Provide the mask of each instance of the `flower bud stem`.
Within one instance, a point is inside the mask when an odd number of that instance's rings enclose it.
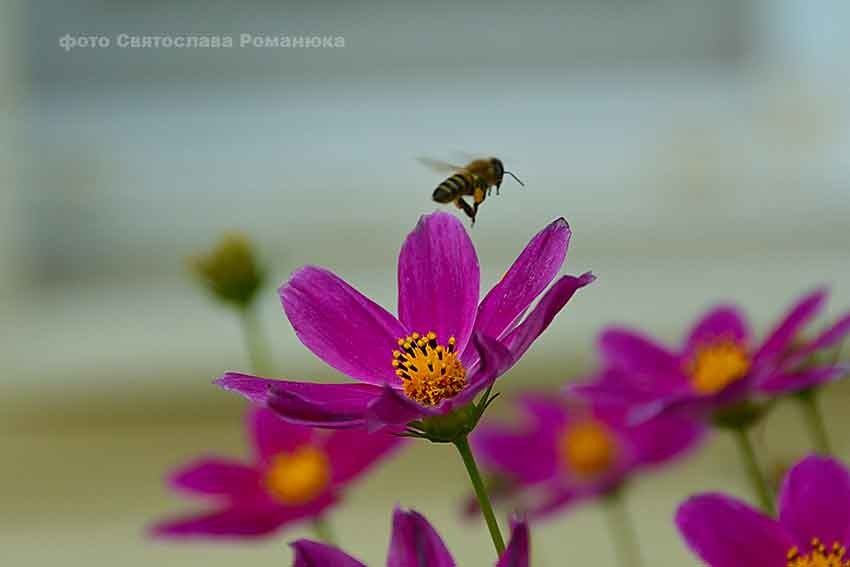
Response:
[[[745,467],[752,487],[757,496],[760,505],[763,511],[767,514],[773,516],[775,511],[773,500],[773,496],[758,462],[754,448],[749,438],[749,428],[745,427],[739,427],[730,429],[737,444],[741,458]]]
[[[259,375],[265,376],[272,373],[269,344],[255,309],[253,306],[249,305],[240,309],[242,332],[247,352],[253,372]]]
[[[480,507],[483,516],[485,520],[498,556],[501,556],[505,549],[505,544],[496,518],[494,513],[490,499],[471,450],[466,436],[462,436],[455,440],[454,444],[460,454],[468,473]]]
[[[613,541],[616,553],[621,567],[642,567],[642,562],[640,549],[634,523],[628,512],[624,498],[625,487],[621,485],[609,492],[604,499],[605,509],[610,535]]]
[[[798,393],[797,399],[802,410],[813,443],[817,452],[827,456],[832,454],[829,438],[823,415],[820,409],[817,397],[817,392],[814,388]]]

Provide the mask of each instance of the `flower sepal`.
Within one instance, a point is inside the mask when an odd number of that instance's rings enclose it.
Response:
[[[475,428],[489,405],[500,395],[491,393],[493,387],[489,387],[478,401],[470,403],[446,414],[430,416],[409,423],[405,429],[400,435],[410,437],[425,439],[435,443],[454,443],[467,437]]]
[[[750,400],[744,400],[739,402],[728,405],[717,410],[712,415],[712,422],[714,426],[722,429],[735,430],[746,430],[753,426],[766,416],[773,404],[770,402],[757,402]]]

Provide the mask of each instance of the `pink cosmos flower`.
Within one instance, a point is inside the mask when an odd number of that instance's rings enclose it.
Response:
[[[393,516],[393,529],[386,567],[457,567],[454,560],[437,532],[422,515],[414,511],[407,512],[396,509]],[[295,552],[294,567],[365,567],[365,564],[334,547],[307,540],[299,540],[291,544]],[[495,567],[528,567],[530,551],[528,526],[523,522],[513,524],[510,542]]]
[[[696,421],[675,415],[663,415],[636,425],[629,424],[627,406],[606,403],[584,404],[569,403],[556,397],[536,395],[523,398],[519,404],[525,423],[521,428],[484,424],[472,434],[472,444],[485,467],[499,475],[507,477],[516,489],[523,506],[532,518],[544,517],[586,500],[611,493],[641,469],[670,462],[694,446],[701,439],[704,427]]]
[[[810,456],[795,465],[786,475],[779,498],[779,518],[774,519],[733,498],[719,494],[708,494],[692,497],[681,505],[675,518],[680,532],[691,549],[711,567],[850,567],[850,558],[846,554],[846,547],[850,541],[850,475],[845,467],[835,459]]]
[[[359,383],[325,384],[266,379],[230,372],[216,382],[225,389],[236,391],[257,404],[268,406],[290,422],[329,428],[399,426],[421,418],[445,414],[466,405],[487,388],[524,354],[577,290],[595,280],[591,274],[562,277],[546,290],[564,263],[571,232],[563,218],[552,222],[531,240],[508,271],[479,304],[480,274],[475,249],[461,222],[450,214],[440,212],[422,217],[401,248],[398,265],[398,318],[385,310],[326,269],[308,266],[297,271],[279,291],[285,312],[302,343],[323,361]],[[534,299],[543,294],[536,306],[523,318]]]
[[[571,392],[580,396],[601,399],[612,399],[635,404],[646,404],[655,410],[682,407],[697,411],[708,412],[759,394],[772,396],[804,390],[841,377],[845,374],[846,368],[837,364],[812,363],[812,353],[836,345],[850,332],[850,315],[846,315],[831,327],[807,342],[799,343],[801,332],[822,309],[827,297],[827,290],[819,289],[802,297],[786,314],[762,342],[756,344],[742,311],[733,306],[725,305],[712,309],[695,324],[679,348],[671,350],[636,331],[615,327],[606,330],[599,336],[598,347],[607,369],[597,380],[571,388]]]
[[[251,464],[218,457],[204,458],[176,471],[169,480],[175,489],[212,501],[214,505],[211,512],[165,522],[154,527],[153,532],[156,536],[176,538],[199,537],[256,537],[270,534],[287,525],[321,517],[337,500],[345,486],[399,446],[400,437],[383,432],[369,433],[362,430],[349,430],[330,433],[287,423],[267,409],[257,408],[249,414],[248,428],[255,455]]]

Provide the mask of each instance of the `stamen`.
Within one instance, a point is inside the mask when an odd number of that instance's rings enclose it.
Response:
[[[791,548],[787,554],[787,567],[850,567],[850,560],[845,559],[846,551],[845,547],[838,542],[834,542],[829,549],[817,538],[813,538],[810,544],[810,551],[804,555],[801,555],[799,550],[796,546]]]
[[[394,350],[392,364],[396,373],[403,381],[404,392],[410,398],[424,405],[435,406],[445,399],[453,397],[466,386],[466,370],[455,353],[456,337],[450,337],[446,346],[439,344],[437,334],[429,331],[425,336],[415,333],[397,340],[400,349]]]
[[[733,341],[724,339],[720,341],[701,345],[697,348],[696,352],[686,368],[694,388],[699,394],[708,395],[716,393],[745,376],[750,368],[751,362],[748,354],[743,346]]]
[[[312,446],[304,446],[291,453],[283,453],[276,455],[273,459],[265,477],[265,485],[270,494],[279,501],[288,505],[299,505],[309,502],[323,492],[330,482],[331,474],[330,464],[326,455],[322,450]]]
[[[616,457],[616,446],[612,435],[607,426],[592,419],[587,420],[568,426],[561,435],[560,446],[562,457],[568,471],[580,477],[595,477],[607,471],[614,462]]]

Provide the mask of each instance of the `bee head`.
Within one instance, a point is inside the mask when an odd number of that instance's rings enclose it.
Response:
[[[434,191],[432,195],[433,200],[439,203],[447,203],[451,202],[454,198],[452,192],[442,186],[438,186]]]
[[[500,186],[503,178],[504,172],[504,168],[503,163],[500,159],[496,158],[491,158],[490,162],[493,169],[493,173],[496,180],[496,187]]]

